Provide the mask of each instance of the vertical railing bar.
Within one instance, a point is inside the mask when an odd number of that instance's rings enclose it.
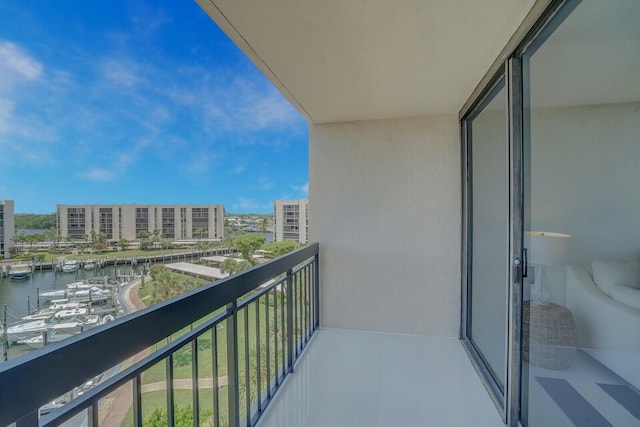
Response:
[[[175,421],[174,418],[174,381],[173,356],[172,352],[166,359],[166,366],[167,400],[167,413],[168,425],[171,427],[173,426]]]
[[[192,384],[193,390],[192,394],[193,402],[193,418],[194,426],[199,426],[199,382],[198,359],[198,338],[196,338],[191,342],[192,360]]]
[[[133,388],[133,423],[134,427],[142,427],[143,423],[142,414],[142,398],[141,394],[142,388],[141,379],[141,375],[136,375],[132,382]]]
[[[294,307],[293,282],[292,271],[290,268],[287,272],[287,342],[288,364],[288,373],[293,373],[293,353],[294,355],[293,346],[293,332],[294,322],[293,315]]]
[[[291,365],[297,354],[297,339],[296,332],[297,334],[298,316],[297,310],[298,306],[298,291],[297,286],[298,274],[294,273],[292,276],[292,286],[291,290],[292,298],[292,311],[293,327],[291,333],[292,340],[293,344],[293,349],[292,356],[288,364]]]
[[[309,282],[309,337],[311,337],[313,329],[313,325],[315,316],[315,306],[314,302],[313,283],[313,278],[314,266],[312,261],[309,266],[309,274],[308,278]]]
[[[284,315],[286,302],[287,301],[281,301],[280,308],[280,345],[282,348],[282,376],[279,371],[278,374],[282,380],[284,376],[285,371],[287,368],[287,349],[286,336],[287,332],[285,324],[285,319]],[[286,298],[289,299],[288,295],[289,287],[280,292],[280,296],[281,296],[283,300]]]
[[[277,288],[274,288],[274,363],[275,376],[276,382],[275,381],[276,389],[279,384],[278,365],[278,306],[278,292]],[[279,285],[281,289],[282,289],[282,285]]]
[[[315,258],[314,266],[314,281],[315,303],[315,307],[316,315],[315,313],[316,318],[314,320],[314,329],[318,329],[320,324],[320,300],[319,283],[320,279],[319,274],[320,267],[319,262],[319,254],[316,254],[314,258]]]
[[[250,423],[251,419],[250,414],[251,409],[250,394],[251,390],[250,383],[250,354],[249,325],[249,305],[246,305],[243,310],[244,310],[244,326],[245,336],[244,342],[245,364],[245,402],[246,406],[245,415],[247,422],[247,427],[250,427]]]
[[[88,427],[99,427],[99,402],[100,401],[96,400],[87,408],[88,413],[88,417],[87,423]]]
[[[238,363],[237,314],[237,300],[233,300],[232,303],[227,305],[227,310],[232,313],[227,319],[227,367],[228,389],[228,405],[229,427],[239,427],[239,393],[238,370]]]
[[[262,410],[261,391],[262,387],[261,380],[261,345],[260,322],[260,297],[256,301],[256,350],[257,382],[257,387],[256,391],[257,397],[257,410],[259,414]]]
[[[311,321],[311,288],[310,290],[311,282],[311,263],[306,268],[305,282],[304,287],[304,341],[305,345],[309,342]]]
[[[300,271],[296,273],[294,289],[296,294],[294,301],[295,303],[294,307],[296,312],[295,318],[296,324],[294,329],[295,337],[295,356],[294,361],[297,360],[299,354],[300,340],[298,337],[299,334],[301,338],[302,326],[302,312],[301,308],[302,284],[302,272]]]
[[[266,299],[265,312],[265,320],[266,342],[266,360],[267,362],[266,367],[267,389],[267,397],[270,401],[271,395],[271,381],[270,364],[271,360],[270,353],[270,339],[271,337],[270,328],[269,309],[270,291],[265,294]]]
[[[212,337],[212,365],[213,397],[214,419],[214,427],[219,427],[219,402],[218,379],[218,359],[217,332],[217,328],[218,324],[215,324],[211,331]]]

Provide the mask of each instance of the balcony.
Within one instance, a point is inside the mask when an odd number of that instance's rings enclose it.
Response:
[[[320,328],[319,247],[317,243],[232,277],[146,309],[106,325],[0,365],[0,426],[16,422],[18,426],[91,425],[145,425],[154,415],[171,426],[187,413],[194,425],[251,426],[259,422],[264,426],[365,425],[369,426],[417,424],[498,426],[502,423],[458,339]],[[44,415],[38,409],[75,388],[74,400]],[[189,405],[180,407],[186,393]]]

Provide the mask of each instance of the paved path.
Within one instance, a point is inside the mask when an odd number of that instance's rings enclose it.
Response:
[[[99,413],[100,417],[99,424],[102,426],[121,426],[133,402],[133,397],[132,384],[128,382],[101,400]],[[129,313],[134,312],[146,307],[138,296],[138,291],[140,283],[139,281],[125,290],[122,296],[123,304],[127,306]],[[122,363],[120,370],[124,370],[132,364],[148,355],[150,351],[146,350]]]
[[[142,393],[157,391],[166,390],[166,381],[156,382],[147,384],[143,384],[142,389]],[[173,389],[182,389],[191,390],[193,387],[193,383],[191,379],[174,379],[173,384]],[[209,388],[213,388],[213,378],[200,378],[198,381],[198,388],[201,389]],[[223,376],[218,378],[218,387],[222,386],[227,385],[227,376]]]

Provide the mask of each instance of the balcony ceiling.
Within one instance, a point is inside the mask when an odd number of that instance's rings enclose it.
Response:
[[[457,113],[531,7],[535,0],[357,0],[197,0],[203,9],[311,123],[324,123],[415,116],[428,114]]]

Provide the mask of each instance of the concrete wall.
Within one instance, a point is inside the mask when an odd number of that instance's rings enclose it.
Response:
[[[461,216],[460,153],[457,116],[452,115],[391,120],[371,121],[310,126],[310,239],[320,243],[321,257],[321,322],[324,327],[328,327],[447,336],[458,336],[460,310],[460,238]]]

